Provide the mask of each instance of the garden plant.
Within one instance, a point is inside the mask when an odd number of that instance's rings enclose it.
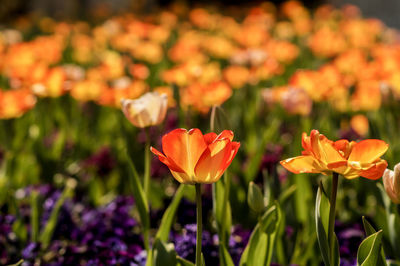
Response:
[[[312,9],[307,8],[300,2],[293,0],[277,5],[268,2],[222,8],[215,5],[199,6],[178,2],[146,14],[127,12],[118,15],[95,11],[84,21],[64,21],[36,15],[17,18],[0,29],[0,265],[133,265],[142,266],[197,265],[251,266],[276,265],[400,265],[400,65],[400,31],[390,28],[378,19],[364,17],[356,6],[348,5],[338,8],[326,4]]]

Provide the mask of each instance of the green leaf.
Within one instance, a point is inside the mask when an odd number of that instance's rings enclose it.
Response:
[[[334,241],[335,239],[334,243],[334,247],[333,252],[334,250],[333,259],[333,265],[339,266],[340,264],[340,256],[339,245],[338,240],[335,233],[333,233]]]
[[[72,195],[77,183],[76,180],[75,180],[71,178],[66,181],[65,188],[63,192],[60,197],[55,204],[52,211],[51,212],[50,216],[39,237],[39,242],[41,243],[41,247],[44,251],[47,248],[50,243],[52,237],[57,224],[58,220],[59,213],[66,199],[72,196]]]
[[[264,208],[264,198],[261,190],[255,183],[251,181],[249,185],[247,199],[248,204],[253,211],[257,213],[261,212]]]
[[[358,265],[365,266],[373,266],[377,265],[378,259],[380,256],[382,233],[382,231],[378,231],[378,232],[371,235],[364,239],[362,243],[360,244],[357,255],[357,259]]]
[[[14,264],[10,264],[6,266],[19,266],[25,261],[22,259],[20,260],[16,263]]]
[[[328,232],[329,220],[329,212],[330,206],[329,201],[323,190],[322,183],[317,192],[315,212],[315,216],[316,226],[317,237],[321,253],[325,265],[330,265],[330,258],[329,253],[330,255],[329,246],[327,232]]]
[[[373,227],[367,220],[364,216],[362,218],[365,231],[367,236],[373,235],[376,231]],[[386,260],[385,254],[382,246],[381,248],[380,255],[377,262],[377,266],[382,266],[387,265]]]
[[[157,239],[154,244],[153,249],[153,266],[175,265],[177,264],[177,255],[173,244],[171,243],[168,244],[158,239]]]
[[[253,154],[252,155],[244,173],[245,177],[245,180],[248,182],[253,181],[256,176],[259,170],[259,166],[260,164],[265,151],[263,148],[258,148],[261,147],[265,147],[268,142],[271,141],[272,137],[276,134],[277,130],[280,125],[280,123],[279,119],[273,119],[270,124],[266,131],[265,130],[260,143],[258,143],[257,148],[255,151],[248,151]]]
[[[213,188],[213,208],[214,216],[216,220],[219,238],[219,239],[227,241],[229,239],[232,223],[231,209],[230,204],[228,199],[225,195],[227,192],[227,186],[224,186],[224,182],[215,182],[212,186]],[[224,203],[226,208],[224,215]],[[224,181],[226,180],[224,177]]]
[[[366,220],[365,216],[362,217],[362,218],[364,229],[366,233],[367,236],[369,236],[375,233],[376,233],[376,231],[370,223]]]
[[[296,192],[297,188],[297,186],[295,185],[293,185],[283,191],[279,197],[278,202],[282,205]]]
[[[178,265],[183,266],[195,266],[195,264],[181,257],[177,256],[176,258],[178,263]]]
[[[311,223],[310,215],[308,214],[312,213],[313,193],[311,184],[309,178],[304,174],[296,174],[292,177],[297,188],[295,192],[295,198],[294,202],[295,206],[295,213],[297,218],[301,223],[306,224]]]
[[[281,214],[280,209],[277,203],[270,207],[264,214],[254,229],[251,235],[248,243],[243,253],[240,261],[240,265],[244,265],[248,266],[255,265],[269,265],[271,261],[273,252],[275,246],[274,244],[276,235],[280,224],[281,218]]]
[[[26,228],[25,224],[21,218],[18,218],[12,225],[12,229],[15,234],[19,240],[20,239],[24,244],[27,240],[28,236],[27,226]]]
[[[32,191],[30,196],[31,200],[31,240],[32,242],[36,242],[38,241],[39,229],[39,194],[37,191],[33,190]]]
[[[225,246],[226,245],[220,245],[220,250],[219,248],[220,254],[221,258],[222,256],[223,265],[228,266],[234,266],[233,260],[232,259],[228,251]]]
[[[125,160],[128,164],[129,172],[129,179],[132,191],[134,196],[141,221],[143,229],[145,247],[147,250],[149,249],[148,238],[150,223],[148,203],[138,174],[134,165],[126,152],[125,154]]]
[[[156,240],[157,238],[163,241],[168,241],[169,234],[177,209],[185,191],[186,185],[182,184],[181,184],[177,190],[174,197],[172,201],[166,210],[163,216],[161,221],[160,226],[157,232],[156,236]]]

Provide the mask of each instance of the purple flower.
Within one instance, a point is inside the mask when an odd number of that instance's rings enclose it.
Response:
[[[341,259],[341,265],[356,265],[356,261],[357,253],[358,248],[365,236],[364,231],[362,228],[361,224],[357,223],[348,224],[344,224],[340,222],[335,222],[335,231],[337,235],[338,240]]]
[[[136,233],[134,229],[139,223],[130,215],[135,203],[132,197],[124,197],[120,196],[106,205],[96,208],[74,200],[66,200],[61,208],[54,233],[48,248],[41,253],[39,243],[29,243],[19,252],[19,246],[23,244],[16,237],[12,230],[12,226],[15,220],[14,216],[0,215],[0,264],[6,264],[17,261],[22,257],[25,265],[33,265],[36,261],[40,261],[41,265],[81,265],[85,264],[102,265],[133,265],[138,262],[134,257],[143,250],[143,242],[141,236]],[[29,187],[19,192],[19,197],[28,199],[30,194],[33,189],[39,192],[40,207],[42,208],[40,226],[42,231],[46,224],[55,205],[61,194],[60,190],[54,189],[49,186],[40,186],[36,187]],[[29,231],[30,211],[30,204],[24,204],[20,210],[21,219]]]
[[[171,238],[174,243],[177,254],[182,257],[191,261],[194,261],[195,257],[196,239],[196,235],[197,229],[196,224],[189,224],[184,227],[181,234],[176,233],[172,233]],[[239,264],[240,258],[246,246],[250,236],[250,231],[242,229],[242,228],[238,226],[233,229],[231,236],[229,240],[229,245],[228,249],[236,266]],[[212,265],[219,265],[219,240],[217,234],[211,234],[208,230],[203,230],[202,241],[202,250],[207,264]]]
[[[39,250],[39,245],[36,243],[32,243],[31,241],[22,251],[22,258],[28,260],[33,259],[38,256],[37,255]]]
[[[115,161],[111,153],[111,151],[109,147],[102,147],[102,148],[92,155],[85,160],[83,161],[82,166],[87,169],[94,169],[99,176],[104,176],[110,173],[111,171],[115,166]]]

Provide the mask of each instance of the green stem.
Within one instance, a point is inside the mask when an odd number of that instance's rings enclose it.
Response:
[[[222,209],[222,217],[227,217],[227,208],[229,200],[229,193],[230,185],[230,181],[228,177],[227,172],[225,172],[224,175],[224,195]],[[221,243],[227,246],[226,244],[227,240],[226,241],[227,235],[225,231],[226,229],[225,227],[226,223],[222,221],[221,226]]]
[[[32,242],[36,242],[38,241],[39,225],[39,209],[38,202],[39,194],[37,191],[33,190],[31,193],[31,239]]]
[[[330,246],[330,255],[331,263],[333,266],[334,258],[333,256],[334,252],[334,240],[335,242],[334,233],[335,212],[336,204],[336,200],[338,184],[338,177],[339,177],[338,173],[333,172],[332,180],[332,184],[330,200],[329,224],[328,231],[328,239]]]
[[[195,264],[196,266],[200,266],[201,264],[202,258],[201,254],[202,242],[202,208],[201,189],[201,184],[197,183],[195,186],[196,190],[196,195],[197,215],[197,226],[196,245],[196,257]]]
[[[210,131],[213,132],[214,132],[215,126],[215,121],[216,109],[216,105],[213,105],[212,107],[210,119]]]
[[[150,199],[149,191],[150,183],[150,172],[151,164],[150,145],[150,139],[149,128],[147,128],[145,129],[146,135],[146,143],[145,147],[144,169],[144,185],[143,183],[144,191],[145,195],[148,200]]]

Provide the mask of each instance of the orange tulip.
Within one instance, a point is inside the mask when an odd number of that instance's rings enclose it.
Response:
[[[335,172],[343,176],[348,179],[352,179],[360,176],[374,180],[381,177],[387,166],[387,162],[380,158],[388,148],[388,144],[381,140],[371,139],[364,140],[357,143],[353,141],[351,142],[344,139],[334,142],[328,139],[316,130],[312,130],[309,137],[303,132],[302,145],[304,149],[301,156],[296,157],[284,160],[280,162],[286,169],[294,173],[321,173],[325,175]]]
[[[235,156],[240,146],[240,142],[232,142],[234,136],[233,131],[225,130],[218,135],[215,133],[210,133],[203,135],[199,129],[192,129],[188,131],[185,129],[176,129],[163,136],[162,141],[163,154],[151,146],[151,151],[158,156],[160,161],[167,165],[175,179],[180,183],[189,184],[203,183],[207,184],[217,182],[230,164]]]

